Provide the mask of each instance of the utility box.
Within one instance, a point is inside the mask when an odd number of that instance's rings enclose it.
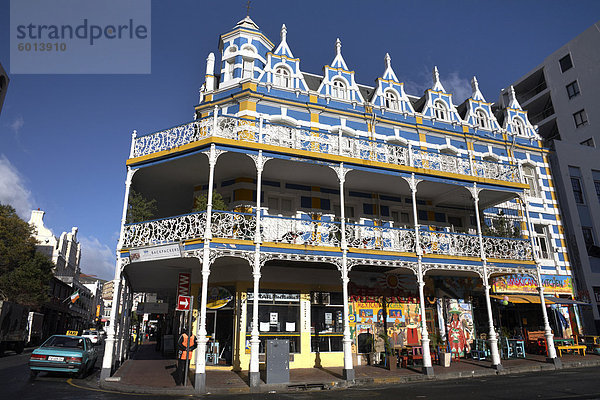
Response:
[[[289,383],[289,339],[270,339],[266,341],[266,384],[274,384]]]

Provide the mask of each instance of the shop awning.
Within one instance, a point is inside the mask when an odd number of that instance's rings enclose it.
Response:
[[[551,301],[557,304],[576,305],[589,305],[591,304],[585,302],[576,300],[561,298],[559,298],[551,296],[547,296],[545,301]]]
[[[524,304],[522,303],[531,304],[541,304],[540,297],[536,295],[519,295],[512,294],[508,295],[491,295],[490,297],[497,298],[495,299],[504,300],[506,296],[509,302],[513,303]],[[546,297],[546,304],[554,304],[554,301],[550,300]]]

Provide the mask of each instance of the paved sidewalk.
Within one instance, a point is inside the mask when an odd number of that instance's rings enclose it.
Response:
[[[545,363],[545,356],[533,355],[528,354],[526,359],[516,359],[502,360],[503,371],[493,369],[490,361],[478,361],[467,359],[452,362],[451,366],[447,368],[434,364],[434,376],[430,377],[423,375],[418,367],[401,368],[390,370],[373,366],[355,366],[356,379],[352,382],[347,382],[342,379],[342,367],[295,369],[290,370],[290,380],[289,384],[271,385],[261,384],[257,391],[294,391],[339,388],[362,385],[379,384],[400,384],[410,382],[453,379],[484,376],[533,372],[555,369],[553,364]],[[118,370],[111,381],[102,383],[102,387],[129,393],[168,394],[194,394],[192,379],[186,387],[176,386],[173,374],[176,369],[176,360],[164,358],[154,350],[154,342],[149,342],[140,346]],[[235,372],[229,367],[208,367],[206,375],[207,392],[212,393],[251,393],[248,383],[248,371]],[[572,368],[600,366],[600,356],[591,354],[586,356],[566,355],[561,358],[564,368]]]

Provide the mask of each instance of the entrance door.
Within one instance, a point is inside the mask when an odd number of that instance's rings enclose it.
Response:
[[[233,325],[233,309],[222,309],[217,312],[216,323],[215,339],[219,344],[220,354],[220,358],[225,360],[226,365],[232,365]]]

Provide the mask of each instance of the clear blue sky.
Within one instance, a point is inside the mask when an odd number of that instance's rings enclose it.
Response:
[[[46,211],[45,223],[57,235],[77,225],[83,248],[82,270],[110,280],[114,269],[114,252],[118,236],[124,188],[125,166],[132,129],[144,134],[191,120],[204,74],[206,55],[212,51],[218,56],[218,37],[246,15],[246,2],[242,0],[188,1],[152,1],[152,74],[145,75],[10,75],[11,81],[0,119],[0,202],[10,201],[28,220],[28,208],[40,208]],[[286,23],[288,43],[305,72],[321,73],[322,66],[333,61],[335,37],[342,39],[342,54],[359,83],[370,85],[384,72],[384,54],[389,51],[397,77],[407,83],[408,93],[418,95],[431,83],[431,68],[437,64],[445,89],[455,89],[457,103],[463,100],[471,77],[476,75],[487,101],[496,101],[501,89],[536,66],[549,54],[596,22],[600,14],[600,1],[466,1],[255,1],[251,5],[250,16],[274,43],[278,43],[281,24]],[[9,1],[0,0],[0,61],[9,71]]]

